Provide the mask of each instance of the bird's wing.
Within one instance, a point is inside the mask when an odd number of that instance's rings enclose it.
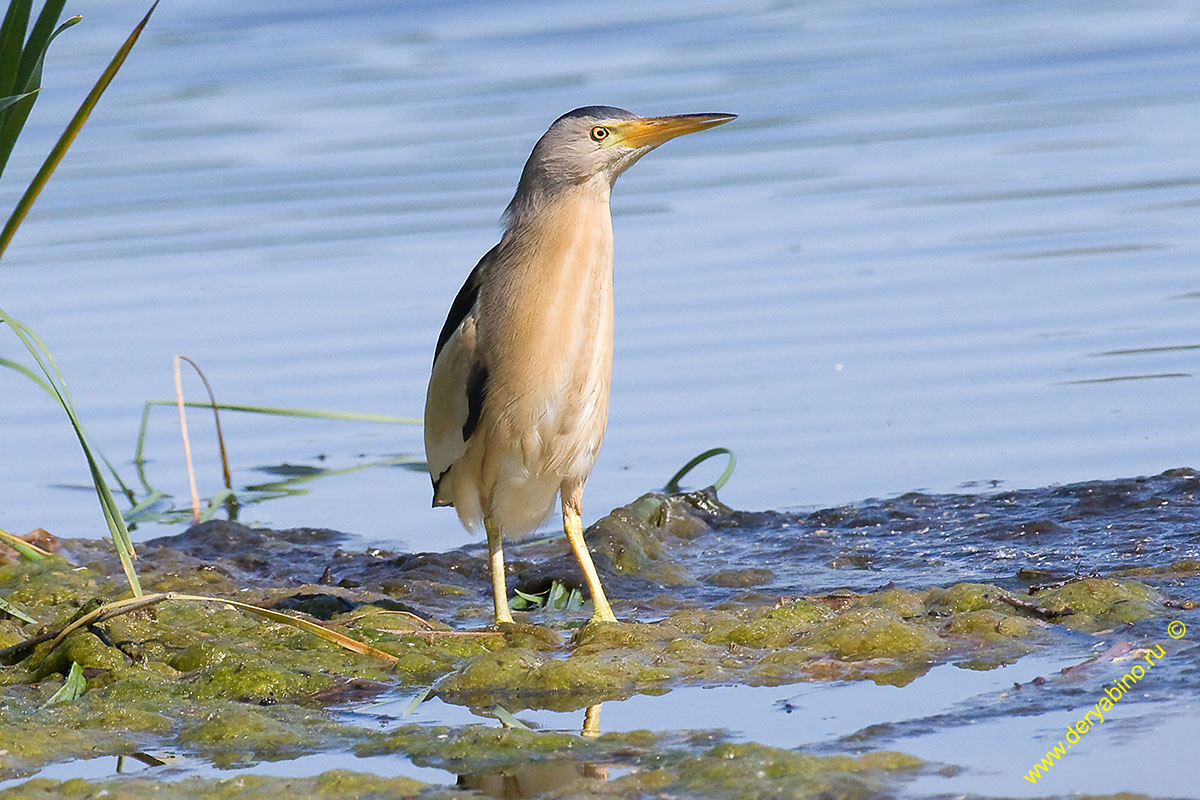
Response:
[[[448,493],[439,491],[443,480],[454,464],[465,453],[468,440],[480,418],[487,377],[487,367],[480,362],[476,350],[476,326],[478,294],[482,276],[497,250],[493,248],[475,266],[455,298],[438,339],[425,409],[425,440],[427,463],[434,489],[433,505],[447,505],[451,503]]]

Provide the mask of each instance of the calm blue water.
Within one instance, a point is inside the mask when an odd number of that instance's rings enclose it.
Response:
[[[497,222],[533,141],[561,111],[598,102],[649,113],[736,111],[737,123],[666,145],[621,179],[613,197],[617,243],[617,353],[608,439],[586,494],[589,519],[661,483],[690,455],[716,444],[734,448],[741,464],[723,499],[743,508],[825,505],[919,488],[940,491],[994,479],[1009,488],[1146,473],[1197,461],[1200,437],[1194,414],[1200,358],[1200,169],[1194,135],[1200,120],[1200,13],[1193,2],[1074,2],[548,3],[222,2],[179,0],[164,5],[6,256],[0,272],[0,307],[31,324],[53,349],[94,438],[127,475],[143,401],[171,396],[171,355],[185,353],[202,363],[222,401],[420,416],[435,333],[463,276],[497,237]],[[70,488],[88,477],[61,412],[21,377],[0,374],[0,526],[19,533],[39,525],[59,535],[100,535],[104,527],[92,494]],[[440,548],[467,541],[451,512],[428,509],[428,481],[421,473],[380,467],[307,484],[310,493],[246,509],[244,522],[328,526],[417,548]],[[271,479],[255,468],[287,463],[340,469],[422,450],[419,428],[229,416],[225,420],[237,488]],[[141,13],[140,5],[112,0],[78,5],[87,19],[55,42],[40,102],[0,189],[0,206],[9,207],[94,78]],[[173,411],[156,410],[148,443],[151,482],[184,501],[187,492]],[[205,418],[192,415],[202,495],[217,490],[219,476]],[[0,356],[21,357],[15,339],[3,334]]]

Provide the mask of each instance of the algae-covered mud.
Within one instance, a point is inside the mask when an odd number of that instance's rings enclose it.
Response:
[[[53,557],[32,561],[12,555],[0,571],[0,596],[35,621],[0,614],[0,797],[408,797],[821,797],[930,796],[955,793],[1010,797],[1137,789],[1153,796],[1190,796],[1194,776],[1181,748],[1195,737],[1200,619],[1192,602],[1200,597],[1200,476],[1183,468],[1150,478],[976,495],[915,495],[799,514],[734,512],[709,493],[645,496],[593,524],[587,534],[622,623],[587,624],[590,607],[558,602],[516,613],[517,624],[490,628],[486,560],[477,547],[442,553],[386,553],[329,530],[267,531],[216,521],[142,545],[138,570],[148,591],[203,594],[272,608],[321,623],[391,655],[391,659],[353,653],[295,628],[216,604],[172,599],[78,629],[60,642],[23,643],[123,594],[119,565],[101,541],[62,540]],[[529,597],[564,596],[581,584],[564,542],[554,537],[511,547],[509,587]],[[1030,772],[1060,739],[1065,749],[1041,771]],[[63,693],[74,664],[83,684]]]

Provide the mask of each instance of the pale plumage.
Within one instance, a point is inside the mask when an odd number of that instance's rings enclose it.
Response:
[[[497,621],[509,621],[500,536],[525,534],[546,519],[561,492],[565,531],[589,586],[597,619],[614,619],[583,541],[580,520],[583,487],[597,456],[607,419],[613,337],[612,238],[609,197],[614,180],[640,157],[669,138],[729,121],[733,115],[689,115],[646,119],[612,107],[586,107],[560,117],[535,146],[507,211],[501,241],[481,259],[456,297],[438,341],[426,402],[425,437],[427,460],[434,487],[434,505],[454,505],[463,524],[471,529],[483,522],[488,534]]]

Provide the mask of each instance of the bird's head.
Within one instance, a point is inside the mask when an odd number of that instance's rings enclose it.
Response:
[[[610,188],[617,177],[644,155],[672,138],[713,127],[734,119],[736,115],[713,113],[652,117],[641,117],[623,109],[609,106],[590,106],[576,109],[558,118],[536,144],[525,166],[519,186],[508,211],[511,216],[518,207],[532,200],[535,204],[595,180]]]

